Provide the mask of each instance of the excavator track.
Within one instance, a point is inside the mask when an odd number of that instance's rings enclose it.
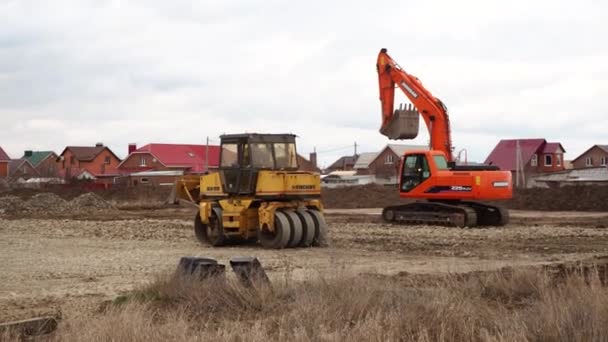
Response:
[[[498,226],[502,226],[508,223],[508,211],[498,206],[493,206],[475,202],[463,202],[451,203],[424,201],[420,201],[403,205],[385,207],[382,213],[383,220],[390,223],[413,225],[435,225],[455,227]]]

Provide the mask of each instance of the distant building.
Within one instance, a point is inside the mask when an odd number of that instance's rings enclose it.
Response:
[[[357,175],[369,175],[370,173],[370,165],[374,160],[377,156],[379,152],[367,152],[359,154],[353,167],[353,168],[356,172]]]
[[[130,174],[135,172],[154,171],[181,171],[184,173],[203,173],[209,170],[217,169],[219,167],[220,147],[215,145],[168,144],[153,143],[137,148],[134,143],[129,145],[129,155],[117,166],[121,172]]]
[[[58,177],[59,174],[59,170],[57,162],[58,156],[55,152],[51,151],[38,151],[26,150],[22,158],[28,160],[31,164],[36,170],[39,176],[45,178],[51,178]]]
[[[565,168],[562,155],[566,152],[560,142],[548,142],[544,139],[509,139],[507,140],[501,140],[486,159],[484,163],[498,166],[502,170],[517,171],[517,165],[518,153],[521,163],[521,167],[527,173],[531,174],[553,172],[563,171]]]
[[[8,165],[9,173],[9,178],[12,182],[20,179],[25,180],[36,177],[40,177],[37,171],[31,163],[26,159],[16,159],[10,161]]]
[[[358,156],[354,155],[356,156],[342,156],[328,167],[325,170],[326,174],[334,171],[352,171],[354,168],[355,163]]]
[[[381,184],[398,184],[399,180],[398,174],[399,173],[401,157],[408,151],[421,150],[429,150],[428,146],[414,145],[389,144],[381,150],[369,164],[369,174],[374,176],[374,182]]]
[[[594,145],[574,159],[572,161],[572,168],[577,169],[589,168],[598,167],[606,167],[608,164],[608,145]]]
[[[297,154],[297,159],[299,170],[303,171],[314,172],[320,173],[322,171],[318,168],[317,163],[317,157],[315,152],[311,153],[310,154],[310,159],[308,160],[299,154]]]
[[[8,163],[9,165],[10,159],[10,158],[2,148],[0,146],[0,178],[8,178],[9,174]]]
[[[98,143],[94,146],[69,146],[64,149],[57,159],[60,176],[68,181],[72,179],[92,179],[97,183],[108,185],[113,183],[115,177],[119,176],[118,167],[120,160],[110,149],[101,143]]]

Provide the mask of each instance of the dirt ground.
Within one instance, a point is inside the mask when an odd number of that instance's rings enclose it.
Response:
[[[192,224],[193,211],[183,207],[151,210],[115,210],[85,213],[65,213],[63,217],[48,217],[30,214],[20,217],[0,218],[0,322],[46,314],[60,315],[67,317],[92,313],[105,301],[153,279],[157,274],[172,271],[181,256],[211,256],[226,264],[231,257],[242,255],[257,256],[273,281],[296,281],[320,276],[330,277],[338,272],[353,274],[424,274],[496,269],[505,266],[536,265],[578,260],[608,254],[608,213],[512,211],[513,222],[504,228],[468,229],[433,227],[407,227],[384,224],[379,217],[379,209],[328,210],[326,216],[329,226],[330,248],[264,250],[254,244],[219,248],[212,248],[201,245],[193,239]]]

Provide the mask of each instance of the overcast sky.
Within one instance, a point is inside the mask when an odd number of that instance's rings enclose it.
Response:
[[[378,51],[384,47],[405,70],[419,77],[428,89],[449,107],[455,149],[467,148],[470,160],[483,160],[500,138],[542,138],[563,143],[569,160],[596,143],[608,144],[605,131],[608,126],[608,1],[518,1],[269,1],[152,1],[55,0],[51,1],[0,0],[0,145],[14,158],[20,157],[25,149],[52,149],[59,153],[67,145],[89,145],[102,141],[123,158],[129,142],[204,143],[206,135],[216,139],[221,133],[256,132],[291,132],[298,135],[299,152],[305,155],[317,147],[320,163],[327,165],[341,154],[352,154],[354,141],[361,152],[378,150],[390,141],[379,134],[380,115],[375,64]],[[407,144],[426,144],[429,136],[425,133]]]

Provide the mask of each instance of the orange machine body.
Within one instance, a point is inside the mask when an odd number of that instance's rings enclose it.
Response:
[[[399,177],[400,197],[411,198],[433,200],[493,200],[508,199],[512,197],[512,177],[510,171],[500,171],[497,167],[488,165],[455,165],[452,153],[452,145],[449,118],[447,107],[424,87],[418,78],[404,71],[387,53],[386,49],[382,49],[378,55],[377,66],[382,114],[382,128],[389,124],[395,115],[394,106],[395,89],[400,88],[414,106],[425,122],[430,136],[430,151],[408,151],[403,157],[401,164]]]
[[[418,151],[412,150],[405,154],[400,169],[400,196],[404,198],[412,198],[432,200],[493,200],[510,199],[512,195],[512,176],[509,171],[463,170],[455,170],[447,168],[445,163],[437,161],[448,160],[443,152],[423,150]],[[422,170],[412,170],[415,172],[408,172],[408,161],[412,158],[426,158],[427,166],[421,165]]]

